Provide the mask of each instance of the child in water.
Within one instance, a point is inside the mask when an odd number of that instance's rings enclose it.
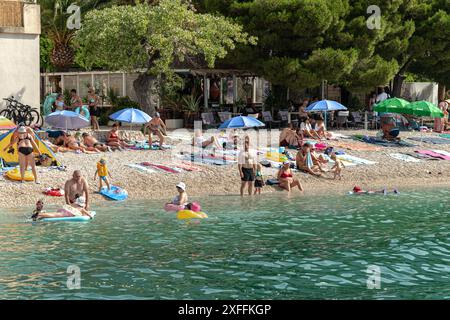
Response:
[[[102,181],[106,181],[105,182],[107,186],[108,190],[111,190],[109,181],[107,175],[108,177],[108,174],[111,179],[112,177],[107,167],[105,158],[101,158],[99,162],[97,162],[97,169],[94,176],[94,182],[96,179],[97,175],[98,175],[100,179],[99,186],[99,192],[100,192],[103,186]]]
[[[335,180],[338,176],[340,181],[342,178],[341,171],[342,173],[342,168],[346,168],[345,167],[341,160],[337,159],[336,154],[334,153],[332,153],[330,157],[335,163],[331,169],[333,171],[334,169],[334,178]]]
[[[264,180],[262,174],[262,168],[261,164],[258,164],[256,170],[255,180],[254,185],[255,189],[254,194],[261,194],[261,190],[264,185]]]
[[[363,190],[358,186],[355,186],[352,191],[352,194],[380,194],[387,195],[388,193],[386,186],[383,190],[379,191],[375,191],[371,190],[367,191]],[[398,190],[395,188],[392,192],[392,193],[397,194],[399,194]]]

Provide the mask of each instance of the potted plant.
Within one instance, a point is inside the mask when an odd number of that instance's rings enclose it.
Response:
[[[194,120],[198,119],[198,115],[200,108],[200,103],[201,97],[196,98],[192,95],[187,95],[189,96],[184,96],[182,97],[183,105],[182,104],[185,117],[185,123],[187,127],[192,128],[193,126]]]

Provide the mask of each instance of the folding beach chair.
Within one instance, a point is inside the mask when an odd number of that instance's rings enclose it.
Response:
[[[277,121],[273,120],[272,116],[270,112],[271,111],[264,111],[262,112],[263,120],[267,127],[267,124],[269,124],[269,128],[272,128],[272,124],[278,125],[278,127],[280,126],[281,122],[282,121]]]

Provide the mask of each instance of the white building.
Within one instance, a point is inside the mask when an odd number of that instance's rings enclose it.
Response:
[[[0,109],[4,108],[6,104],[2,98],[14,96],[15,98],[23,103],[39,109],[40,101],[40,69],[39,40],[41,31],[40,22],[40,6],[29,1],[26,3],[19,0],[0,0]]]

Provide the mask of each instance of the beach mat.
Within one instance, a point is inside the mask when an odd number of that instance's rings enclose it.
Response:
[[[421,162],[421,160],[417,158],[407,154],[397,153],[389,153],[388,155],[392,158],[403,161],[408,162],[413,162],[418,163],[416,162]]]
[[[450,139],[434,137],[422,137],[424,138],[416,137],[410,137],[409,140],[417,141],[426,143],[439,144],[450,144]]]
[[[156,173],[156,170],[151,169],[151,168],[144,166],[140,164],[126,164],[125,166],[129,167],[142,172],[147,173]]]
[[[380,139],[376,137],[362,136],[356,135],[353,137],[359,141],[360,141],[385,147],[414,147],[417,145],[402,140],[394,141],[390,141],[382,139]]]
[[[338,155],[336,156],[339,160],[344,161],[352,163],[359,165],[371,165],[376,164],[376,162],[369,160],[346,154],[344,155]],[[344,163],[345,166],[345,162]]]
[[[450,156],[435,152],[434,152],[431,150],[417,150],[416,153],[431,156],[429,157],[438,158],[443,160],[447,160],[450,161]]]
[[[450,139],[450,134],[446,133],[444,134],[440,134],[439,137],[443,138]]]

